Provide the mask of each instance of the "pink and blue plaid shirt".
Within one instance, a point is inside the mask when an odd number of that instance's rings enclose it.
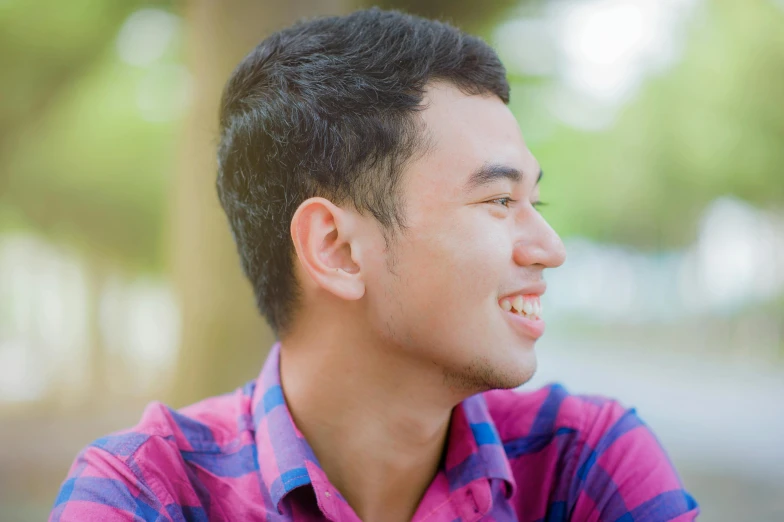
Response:
[[[279,345],[274,346],[258,379],[231,394],[211,398],[176,412],[159,403],[150,404],[136,428],[96,440],[78,455],[55,502],[50,521],[289,521],[359,521],[358,517],[325,475],[310,447],[293,422],[285,402],[279,379]],[[471,397],[454,408],[443,465],[424,495],[413,520],[433,522],[590,521],[639,522],[695,520],[698,510],[656,438],[632,409],[626,409],[609,399],[572,395],[556,383],[534,392],[493,391]]]

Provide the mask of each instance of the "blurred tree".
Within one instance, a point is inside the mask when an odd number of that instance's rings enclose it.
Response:
[[[243,276],[228,224],[218,201],[215,188],[218,105],[223,87],[231,71],[245,54],[267,35],[303,17],[347,12],[351,6],[347,0],[294,0],[287,2],[248,0],[227,0],[220,2],[193,0],[185,5],[187,53],[186,61],[194,77],[195,95],[193,107],[186,124],[180,164],[175,182],[170,235],[171,267],[180,303],[183,323],[180,355],[172,402],[178,405],[189,403],[204,396],[225,392],[258,374],[268,349],[274,341],[271,332],[258,313],[250,284]]]
[[[106,396],[101,393],[115,364],[103,346],[98,323],[100,295],[107,280],[119,267],[136,270],[155,268],[161,218],[162,198],[162,173],[166,167],[164,129],[149,125],[134,115],[135,106],[127,102],[121,105],[111,95],[127,92],[134,87],[135,72],[118,68],[112,44],[123,21],[141,6],[152,3],[130,0],[122,2],[82,0],[64,3],[51,0],[35,2],[3,2],[0,6],[0,60],[2,72],[0,104],[0,230],[26,228],[77,248],[85,267],[87,300],[87,350],[88,402],[97,406]],[[49,382],[52,401],[67,395],[58,393],[65,383]],[[129,143],[146,148],[146,155],[140,155]],[[157,2],[166,9],[171,2]]]
[[[428,18],[444,20],[475,34],[483,32],[500,21],[507,12],[514,7],[518,7],[523,4],[543,4],[545,0],[495,0],[483,2],[477,2],[473,0],[389,0],[367,1],[362,3],[366,6],[376,6],[387,9],[396,9]]]
[[[49,0],[38,1],[36,7],[20,2],[0,6],[0,48],[7,51],[0,53],[0,67],[5,77],[14,81],[3,81],[3,95],[0,100],[0,157],[7,157],[5,149],[14,145],[24,127],[34,127],[61,98],[62,94],[85,75],[106,50],[108,42],[115,38],[118,25],[143,2],[136,1],[114,2],[97,2],[86,0],[77,0],[66,3]],[[1,177],[6,170],[0,170]]]
[[[557,201],[544,212],[558,231],[567,236],[577,234],[649,248],[669,248],[693,242],[698,218],[707,203],[721,195],[732,194],[764,207],[784,205],[784,145],[784,9],[767,0],[713,0],[704,3],[693,21],[682,59],[672,70],[648,82],[639,96],[621,114],[615,125],[605,132],[588,133],[562,127],[535,151],[549,174],[545,192]]]
[[[149,231],[159,229],[162,203],[161,184],[155,182],[165,167],[162,128],[146,124],[135,115],[136,107],[127,101],[121,106],[112,95],[135,88],[136,72],[117,68],[112,45],[122,22],[141,5],[151,3],[132,0],[121,2],[82,0],[65,3],[52,0],[44,0],[34,3],[10,2],[0,5],[0,59],[3,76],[0,104],[0,227],[25,226],[82,246],[85,251],[93,251],[119,265],[152,268],[160,236]],[[151,145],[143,157],[128,143]],[[165,8],[170,2],[157,2]]]

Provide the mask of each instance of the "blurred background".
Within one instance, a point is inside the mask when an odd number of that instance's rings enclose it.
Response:
[[[572,391],[610,395],[633,407],[655,429],[709,521],[784,521],[784,73],[784,0],[392,0],[376,4],[449,20],[490,41],[506,64],[512,86],[511,106],[546,173],[542,183],[543,212],[567,243],[568,262],[548,276],[548,334],[539,344],[540,369],[529,389],[557,379]],[[144,404],[156,398],[177,407],[235,388],[256,375],[273,340],[254,307],[214,191],[217,106],[222,85],[239,59],[267,34],[301,17],[345,12],[372,4],[351,0],[245,0],[154,2],[131,0],[0,0],[0,521],[44,520],[73,458],[91,439],[137,422]]]

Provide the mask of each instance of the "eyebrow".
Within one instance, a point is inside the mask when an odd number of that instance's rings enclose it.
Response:
[[[488,185],[495,182],[500,179],[507,179],[515,183],[520,183],[523,179],[523,173],[516,168],[501,164],[486,163],[471,174],[465,186],[466,193],[472,191],[480,187]],[[543,172],[540,168],[536,182],[537,185],[543,176]]]

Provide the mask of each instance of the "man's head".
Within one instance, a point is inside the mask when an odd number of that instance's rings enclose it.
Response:
[[[221,109],[218,190],[240,252],[243,268],[254,287],[259,309],[282,339],[306,322],[349,321],[341,326],[362,338],[426,364],[436,364],[452,384],[474,389],[516,386],[529,378],[536,367],[532,347],[537,333],[502,309],[504,295],[541,292],[541,270],[563,262],[563,245],[534,208],[540,171],[506,105],[509,91],[503,67],[490,46],[445,24],[374,8],[344,17],[321,19],[295,25],[266,39],[240,63],[225,88]]]

